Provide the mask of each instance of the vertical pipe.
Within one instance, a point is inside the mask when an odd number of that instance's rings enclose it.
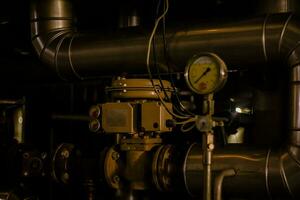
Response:
[[[204,153],[202,162],[203,164],[203,200],[209,200],[213,199],[211,197],[212,186],[211,188],[212,182],[212,171],[211,173],[212,165],[212,154],[214,146],[213,143],[213,139],[214,137],[212,132],[206,132],[208,133],[203,133],[202,142],[203,142],[202,146],[203,152]]]
[[[290,89],[290,115],[289,119],[290,123],[291,136],[290,141],[292,145],[300,146],[300,64],[298,64],[291,67]]]
[[[261,1],[257,1],[257,7],[258,7],[256,12],[259,14],[274,13],[279,13],[296,12],[294,13],[299,12],[300,5],[298,0],[259,0]]]
[[[212,157],[214,146],[214,138],[213,131],[211,127],[211,122],[206,122],[208,127],[210,127],[208,131],[204,132],[202,138],[202,149],[204,154],[203,157],[202,161],[203,165],[203,200],[211,200],[212,198],[211,191],[212,193]],[[204,114],[210,118],[208,119],[212,121],[212,116],[214,113],[214,105],[213,94],[209,94],[205,96],[203,103],[204,103],[203,110],[203,114]],[[198,124],[196,126],[201,133],[202,130],[198,128]]]
[[[140,25],[140,18],[138,9],[139,3],[140,5],[139,1],[134,0],[130,0],[128,1],[121,1],[121,7],[119,19],[119,27],[122,28],[132,27],[136,27]]]

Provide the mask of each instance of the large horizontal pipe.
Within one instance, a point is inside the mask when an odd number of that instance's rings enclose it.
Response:
[[[298,162],[296,162],[291,154],[294,150],[298,150],[298,148],[292,148],[285,151],[276,151],[265,149],[257,150],[259,149],[249,148],[238,146],[229,146],[224,149],[217,149],[213,157],[213,165],[212,172],[215,179],[223,170],[232,169],[236,172],[236,175],[224,178],[223,188],[224,195],[229,195],[231,197],[247,197],[263,199],[273,198],[274,199],[299,199],[300,195],[299,184],[299,178],[300,166]],[[183,169],[185,184],[188,191],[192,196],[200,196],[202,189],[202,182],[203,170],[202,159],[203,155],[201,145],[199,144],[192,144],[186,156]]]
[[[255,153],[239,148],[239,152],[237,148],[232,149],[220,150],[216,149],[214,153],[212,167],[212,172],[214,178],[225,169],[233,169],[237,172],[236,176],[224,179],[223,188],[223,192],[228,193],[233,192],[232,196],[233,195],[237,195],[246,194],[250,192],[248,188],[255,189],[259,195],[267,196],[265,184],[265,168],[266,164],[267,151],[263,150],[256,150]],[[183,170],[184,178],[186,187],[189,193],[193,196],[197,196],[201,194],[202,190],[202,186],[203,166],[202,164],[203,154],[201,145],[195,144],[190,147],[185,159]]]
[[[84,33],[77,30],[73,23],[72,5],[70,1],[66,0],[49,0],[37,1],[32,6],[31,19],[32,41],[33,45],[41,60],[50,66],[64,79],[73,78],[84,79],[89,77],[93,77],[105,74],[120,73],[124,72],[129,73],[136,73],[146,71],[145,67],[148,42],[150,35],[150,31],[142,31],[135,29],[123,29],[116,33]],[[167,43],[168,57],[172,63],[178,66],[181,71],[187,62],[192,56],[201,52],[214,52],[221,56],[229,66],[238,67],[242,67],[248,65],[257,66],[258,63],[263,63],[280,59],[286,59],[293,50],[300,39],[300,27],[295,16],[288,14],[274,14],[264,17],[260,17],[253,19],[222,24],[204,23],[194,24],[179,28],[169,30],[166,35]],[[156,42],[158,58],[158,62],[163,64],[165,59],[164,56],[162,36],[158,36]]]

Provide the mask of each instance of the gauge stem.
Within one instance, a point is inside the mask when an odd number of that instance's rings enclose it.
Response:
[[[202,139],[203,161],[202,159],[203,167],[203,199],[206,200],[211,200],[212,198],[212,175],[211,171],[212,165],[212,158],[214,147],[214,136],[212,128],[209,128],[211,129],[203,133],[202,138]],[[203,109],[203,111],[210,119],[207,123],[212,123],[212,116],[214,112],[214,105],[213,94],[209,94],[204,96],[204,104],[206,105]],[[213,127],[212,126],[211,124],[207,126],[209,127]]]

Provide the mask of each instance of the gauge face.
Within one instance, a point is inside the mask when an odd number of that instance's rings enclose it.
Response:
[[[217,91],[223,87],[226,81],[227,77],[227,69],[225,63],[215,54],[209,53],[206,53],[193,57],[188,63],[186,67],[184,76],[188,85],[193,92],[200,94],[207,94],[212,93]]]

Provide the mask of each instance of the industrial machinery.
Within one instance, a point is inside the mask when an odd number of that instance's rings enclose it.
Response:
[[[137,200],[168,199],[237,200],[270,199],[281,200],[300,199],[300,116],[300,4],[298,0],[247,0],[239,2],[227,0],[182,1],[158,0],[153,1],[131,0],[94,1],[72,0],[17,0],[13,2],[4,2],[0,14],[0,65],[1,84],[0,107],[0,200]]]

